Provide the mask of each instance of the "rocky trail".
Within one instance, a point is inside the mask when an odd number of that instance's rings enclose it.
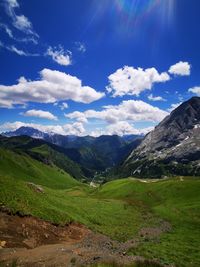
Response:
[[[139,239],[130,240],[124,243],[117,242],[104,235],[93,232],[81,224],[74,223],[64,226],[57,226],[30,216],[21,217],[17,215],[10,215],[4,212],[0,212],[0,266],[26,266],[33,267],[68,266],[87,266],[102,262],[116,262],[121,265],[128,264],[137,260],[144,260],[140,257],[130,256],[127,255],[127,251],[131,248],[137,246]],[[150,228],[140,230],[140,235],[154,238],[159,236],[162,231],[166,230]]]

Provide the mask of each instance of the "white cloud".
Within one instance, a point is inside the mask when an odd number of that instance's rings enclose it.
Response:
[[[158,96],[153,96],[151,93],[148,97],[149,100],[154,101],[166,101],[166,99],[162,98],[164,97]]]
[[[28,127],[32,127],[39,130],[43,132],[50,133],[55,133],[65,135],[75,135],[80,136],[84,135],[85,131],[85,130],[82,124],[78,122],[72,123],[74,124],[55,125],[44,125],[32,123],[26,123],[18,121],[14,122],[7,122],[1,125],[0,126],[0,132],[13,131],[23,126]]]
[[[35,117],[47,119],[52,120],[58,120],[58,118],[54,115],[51,113],[47,111],[39,110],[31,109],[33,110],[29,110],[21,114],[28,117]]]
[[[33,36],[27,36],[29,37],[21,38],[15,38],[13,39],[19,42],[29,43],[30,42],[34,44],[38,44],[38,43],[37,39]]]
[[[6,0],[6,1],[11,8],[19,7],[19,5],[17,1],[18,0]]]
[[[194,87],[189,89],[188,92],[190,92],[196,94],[198,96],[200,96],[200,86],[196,86]]]
[[[13,35],[12,31],[6,24],[0,23],[0,28],[4,29],[6,33],[7,33],[9,37],[13,39],[14,38]]]
[[[144,102],[140,100],[126,100],[128,101],[123,101],[118,105],[114,105],[104,106],[102,110],[101,111],[91,110],[87,110],[83,112],[76,111],[71,113],[65,114],[66,117],[71,119],[75,119],[78,121],[87,122],[87,119],[91,119],[93,118],[103,120],[107,122],[108,123],[116,123],[120,121],[148,121],[157,122],[161,121],[164,117],[168,115],[168,113],[167,112]]]
[[[108,126],[103,130],[102,129],[98,129],[94,131],[92,131],[90,135],[96,137],[102,135],[116,135],[120,136],[133,134],[136,135],[144,135],[148,133],[149,132],[155,128],[153,127],[149,127],[141,129],[138,129],[134,128],[134,126],[129,123],[125,121],[121,121],[114,124],[112,124]]]
[[[32,57],[39,56],[39,54],[36,54],[35,52],[35,54],[27,52],[23,50],[19,49],[15,46],[14,45],[8,46],[4,44],[0,41],[0,47],[2,47],[7,50],[16,54],[20,56],[25,56],[27,57],[34,56]]]
[[[190,75],[191,65],[187,62],[183,62],[181,61],[171,66],[168,71],[169,71],[170,74],[178,75],[183,76],[188,76]]]
[[[60,105],[59,106],[61,110],[63,110],[69,108],[68,104],[64,102]]]
[[[32,25],[30,21],[29,22],[28,18],[23,15],[16,15],[15,18],[14,25],[17,29],[27,32],[31,31],[29,30],[32,29]]]
[[[85,113],[77,111],[76,111],[72,113],[64,114],[64,115],[66,118],[75,119],[79,122],[83,123],[87,123],[88,121],[86,116]]]
[[[142,129],[137,129],[133,127],[134,126],[125,121],[121,121],[114,124],[109,125],[106,130],[107,134],[112,135],[116,134],[117,135],[123,136],[124,135],[134,134],[138,135],[145,134],[152,130],[153,130],[154,127],[150,127]]]
[[[17,1],[18,0],[5,0],[5,1],[8,5],[9,8],[12,8],[19,7],[19,5]]]
[[[0,132],[14,131],[15,130],[23,126],[28,127],[32,127],[46,133],[53,133],[65,135],[72,135],[83,136],[87,134],[85,129],[84,128],[82,123],[78,122],[72,123],[73,124],[55,125],[45,125],[34,123],[27,123],[19,121],[14,121],[16,122],[7,122],[3,124],[0,125]],[[90,133],[91,136],[99,136],[103,134],[110,135],[118,135],[123,136],[121,135],[135,134],[140,135],[145,134],[154,129],[152,128],[154,127],[149,127],[142,129],[135,129],[133,125],[132,125],[127,122],[123,121],[124,122],[118,122],[114,124],[107,126],[104,130],[98,129]]]
[[[166,72],[160,73],[154,68],[149,68],[147,69],[137,68],[126,66],[120,69],[119,69],[108,77],[109,81],[109,85],[107,87],[107,92],[112,93],[113,97],[127,95],[134,95],[139,96],[142,91],[146,90],[151,90],[152,87],[154,83],[165,82],[171,79],[170,78],[169,76]]]
[[[86,103],[90,103],[99,99],[103,97],[105,93],[98,92],[94,89],[88,86],[83,86],[81,80],[74,76],[72,76],[63,72],[47,69],[43,69],[40,73],[40,80],[31,81],[27,80],[23,77],[19,79],[17,84],[8,86],[6,85],[0,85],[0,103],[4,102],[3,103],[3,107],[7,102],[7,107],[11,107],[16,104],[24,104],[28,102],[49,103],[53,103],[57,101],[64,101],[69,99],[78,102]]]
[[[27,17],[22,14],[21,15],[17,15],[15,11],[16,8],[20,8],[20,6],[17,0],[5,0],[5,4],[7,13],[12,19],[12,23],[15,28],[27,34],[35,36],[37,38],[39,37],[37,33],[33,31],[32,24]]]
[[[37,38],[36,38],[33,36],[29,36],[22,38],[16,38],[13,34],[12,30],[10,29],[8,25],[1,23],[0,24],[0,28],[4,30],[10,38],[18,42],[22,42],[26,43],[30,42],[34,44],[38,44]]]
[[[62,46],[51,48],[53,47],[49,46],[45,54],[45,55],[49,56],[56,62],[61,65],[67,66],[72,64],[71,56],[71,52],[69,51],[64,51],[63,47]]]
[[[17,49],[14,45],[11,46],[6,48],[8,49],[8,50],[17,54],[21,56],[27,56],[26,52],[25,52],[22,50]]]
[[[10,51],[15,53],[20,56],[39,56],[39,54],[33,54],[29,53],[17,48],[13,45],[9,46],[6,46],[5,48]]]
[[[13,108],[13,106],[11,102],[9,101],[11,100],[5,100],[7,99],[3,100],[5,99],[0,99],[0,107],[5,108]]]
[[[178,102],[180,103],[171,104],[170,108],[166,109],[170,112],[171,112],[175,109],[182,104],[182,102]]]

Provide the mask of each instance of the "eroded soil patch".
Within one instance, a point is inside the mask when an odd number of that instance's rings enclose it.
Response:
[[[4,212],[0,212],[0,241],[4,242],[2,247],[0,250],[0,263],[4,266],[12,266],[12,262],[16,262],[16,266],[30,266],[38,267],[43,266],[47,267],[54,266],[85,266],[102,262],[116,262],[122,266],[124,264],[129,264],[138,259],[142,261],[142,257],[132,256],[127,255],[128,250],[137,246],[140,241],[139,237],[129,241],[122,243],[112,240],[108,237],[99,233],[95,233],[80,224],[74,223],[64,226],[57,226],[33,217],[21,217],[17,215],[9,215]],[[160,234],[163,230],[143,229],[141,233],[146,234],[147,231],[149,235],[154,234]]]

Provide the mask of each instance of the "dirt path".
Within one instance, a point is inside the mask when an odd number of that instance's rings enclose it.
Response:
[[[10,215],[0,211],[0,243],[2,246],[0,250],[0,263],[3,263],[3,266],[11,266],[11,263],[16,261],[16,266],[23,266],[36,267],[45,266],[43,267],[58,266],[60,267],[65,266],[85,266],[96,263],[103,262],[111,262],[115,261],[121,264],[127,264],[138,259],[142,260],[142,258],[129,256],[126,253],[129,248],[137,246],[139,240],[136,239],[121,243],[112,240],[108,237],[91,231],[82,225],[73,223],[63,227],[53,225],[47,222],[31,217],[22,217]],[[141,234],[152,236],[151,231],[154,236],[161,233],[148,228],[142,230]]]

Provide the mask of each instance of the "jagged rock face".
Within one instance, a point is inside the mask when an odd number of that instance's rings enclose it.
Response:
[[[200,172],[200,138],[200,97],[194,97],[179,106],[168,116],[151,132],[147,135],[139,146],[129,156],[125,161],[122,168],[129,169],[129,174],[144,174],[149,172],[149,169],[154,168],[157,163],[161,164],[165,164],[164,169],[172,165],[174,170],[167,170],[175,174],[178,164],[184,164],[184,168],[189,167],[188,175],[198,173]],[[162,174],[166,174],[164,170]]]

